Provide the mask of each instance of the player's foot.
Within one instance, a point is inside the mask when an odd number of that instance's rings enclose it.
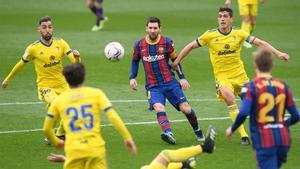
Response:
[[[104,16],[103,20],[102,18],[99,25],[97,25],[93,26],[92,31],[97,32],[95,31],[99,31],[103,29],[106,22],[108,22],[109,18],[108,20],[108,17]]]
[[[208,132],[207,130],[206,137],[204,143],[201,144],[201,146],[203,150],[203,152],[210,153],[212,153],[213,152],[215,147],[214,146],[215,142],[216,134],[215,128],[211,125],[208,126]]]
[[[191,158],[186,161],[182,162],[182,169],[195,169],[196,165],[196,161],[195,157],[193,157]]]
[[[247,48],[252,48],[252,45],[250,43],[246,42],[245,43],[244,41],[243,46]]]
[[[174,137],[173,133],[169,132],[170,133],[162,133],[161,135],[161,139],[169,144],[176,144],[176,141]]]
[[[250,145],[251,144],[250,141],[249,137],[242,137],[242,145]]]
[[[52,144],[50,140],[47,138],[44,139],[45,144],[50,146]],[[55,136],[61,140],[65,141],[65,135],[60,135],[62,136]]]
[[[203,134],[201,129],[198,130],[194,132],[196,136],[197,140],[203,142],[205,140],[205,136]]]

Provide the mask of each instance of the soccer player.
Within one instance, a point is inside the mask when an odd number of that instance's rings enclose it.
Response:
[[[71,62],[80,62],[80,56],[79,52],[75,50],[71,50],[69,46],[63,39],[59,38],[52,37],[53,33],[53,27],[51,17],[47,16],[43,16],[38,22],[38,31],[40,34],[40,40],[37,41],[29,45],[26,49],[21,59],[14,67],[8,75],[2,82],[2,87],[5,88],[8,86],[9,82],[17,73],[23,69],[27,62],[33,60],[37,77],[38,97],[41,100],[45,102],[47,108],[49,107],[53,99],[58,95],[67,89],[68,89],[68,85],[65,80],[61,72],[62,72],[63,64],[62,65],[63,57],[66,55]],[[63,138],[64,134],[63,128],[61,124],[57,131],[57,136]]]
[[[101,119],[99,111],[103,111],[108,119],[122,136],[126,146],[132,153],[136,153],[136,147],[131,135],[125,126],[123,122],[112,106],[112,105],[104,93],[98,89],[83,86],[85,75],[85,69],[83,65],[84,64],[77,63],[64,66],[63,73],[71,89],[67,90],[56,98],[51,105],[46,116],[43,129],[47,137],[57,148],[62,148],[64,147],[66,159],[67,159],[64,165],[64,169],[71,169],[75,168],[82,169],[108,169],[106,161],[105,142],[100,133],[100,125]],[[65,142],[57,138],[54,134],[53,129],[55,122],[59,118],[61,118],[66,132],[66,138]]]
[[[291,140],[288,127],[298,122],[299,120],[299,113],[295,105],[291,91],[284,81],[272,77],[270,72],[273,66],[271,53],[265,50],[259,50],[253,54],[254,58],[254,64],[257,75],[251,82],[245,84],[242,90],[242,104],[238,115],[233,125],[227,129],[226,134],[229,139],[235,130],[243,123],[248,115],[250,116],[250,129],[253,146],[258,165],[260,169],[276,169],[280,168],[282,164],[286,162],[287,154],[290,147]],[[285,119],[285,110],[288,110],[291,116]]]
[[[87,0],[87,5],[90,10],[95,14],[96,18],[96,22],[95,26],[92,27],[92,31],[101,31],[99,30],[103,29],[105,22],[109,21],[108,20],[108,18],[103,15],[103,0]]]
[[[256,24],[256,19],[258,11],[258,0],[238,0],[239,11],[241,16],[242,16],[242,20],[241,29],[249,33],[250,34],[253,32]],[[231,6],[231,0],[226,0],[225,2],[226,6],[230,8]],[[245,41],[243,45],[247,48],[251,48],[253,46]],[[260,0],[261,3],[263,3],[267,0]]]
[[[230,117],[234,121],[238,113],[238,107],[235,100],[235,96],[238,96],[244,83],[248,82],[249,80],[245,71],[243,63],[240,56],[241,51],[241,47],[244,41],[246,41],[250,43],[261,47],[270,51],[275,54],[280,58],[284,60],[289,60],[289,55],[280,51],[276,49],[268,43],[255,37],[250,35],[246,32],[242,30],[238,29],[232,27],[233,17],[233,11],[229,8],[219,8],[218,18],[219,28],[206,31],[204,34],[199,37],[188,44],[179,54],[176,60],[172,64],[172,69],[177,69],[178,65],[183,58],[192,50],[199,47],[204,46],[208,46],[216,83],[217,95],[220,100],[226,102]],[[238,130],[241,136],[243,145],[249,145],[250,143],[248,135],[245,130],[243,125],[241,125]]]
[[[216,132],[214,128],[215,127],[209,126],[208,131],[207,137],[205,139],[204,143],[201,144],[201,145],[182,148],[175,150],[163,150],[160,154],[156,156],[154,160],[148,165],[143,166],[141,169],[182,169],[182,168],[186,169],[190,169],[195,168],[196,165],[195,156],[202,154],[203,152],[208,153],[213,153],[215,146],[214,147],[215,142]],[[48,160],[52,162],[64,162],[67,158],[63,155],[59,155],[51,153],[48,157]]]
[[[161,135],[162,140],[163,140],[170,144],[175,144],[176,141],[170,127],[170,124],[166,114],[165,105],[167,98],[172,105],[178,110],[182,111],[186,116],[194,131],[198,140],[203,142],[204,137],[200,128],[198,125],[196,114],[189,104],[182,90],[183,89],[189,89],[189,83],[185,79],[179,64],[177,73],[180,79],[178,83],[169,63],[169,60],[175,60],[176,56],[173,43],[171,39],[160,34],[160,19],[156,17],[149,17],[146,24],[146,28],[147,36],[135,42],[130,75],[130,85],[133,90],[137,90],[137,84],[136,77],[138,73],[139,63],[142,60],[145,72],[146,79],[146,83],[145,87],[147,92],[147,96],[150,105],[149,110],[155,109],[157,120],[163,132]]]

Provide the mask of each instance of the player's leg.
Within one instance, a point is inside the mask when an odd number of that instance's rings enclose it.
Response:
[[[170,85],[164,92],[165,95],[170,103],[179,111],[179,110],[184,113],[190,124],[193,129],[193,130],[196,135],[198,141],[204,141],[204,137],[200,128],[198,124],[197,117],[195,112],[191,107],[188,102],[178,82],[174,81],[173,80]]]
[[[234,122],[239,112],[239,110],[235,100],[234,89],[233,85],[228,81],[223,79],[218,81],[217,82],[217,93],[218,97],[220,100],[224,100],[226,102],[228,111],[232,121]],[[238,128],[238,132],[239,132],[242,139],[242,144],[245,145],[249,145],[250,143],[249,137],[244,128],[244,125],[242,125]]]
[[[159,124],[163,132],[161,135],[162,140],[163,140],[170,144],[175,144],[176,142],[176,141],[170,127],[170,123],[167,116],[165,109],[165,97],[161,91],[160,87],[154,87],[156,88],[152,88],[147,92],[147,96],[149,101],[149,109],[152,110],[152,108],[153,108],[156,114],[158,124]]]
[[[289,147],[284,146],[280,146],[277,151],[277,167],[279,168],[281,167],[283,163],[285,163],[287,159],[287,155],[289,150]]]
[[[95,0],[95,5],[94,3],[96,10],[96,24],[92,29],[92,31],[98,31],[102,29],[103,29],[105,22],[108,21],[108,18],[103,15],[103,0]]]
[[[250,34],[253,32],[256,24],[256,19],[258,11],[258,4],[254,4],[250,6],[249,16],[250,18],[250,22],[249,20],[250,26]]]
[[[272,147],[274,148],[263,148],[257,149],[255,150],[255,154],[257,162],[257,166],[262,169],[278,169],[277,162],[277,156],[276,151],[277,153],[277,147]]]

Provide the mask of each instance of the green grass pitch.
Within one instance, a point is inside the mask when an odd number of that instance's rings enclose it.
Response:
[[[109,21],[102,32],[90,32],[94,22],[94,17],[87,7],[84,0],[79,1],[69,0],[44,0],[8,1],[0,0],[0,76],[1,82],[22,55],[27,45],[39,39],[39,35],[36,31],[37,20],[42,16],[49,15],[53,17],[54,36],[61,37],[67,41],[73,49],[78,49],[87,68],[86,85],[100,88],[104,90],[111,100],[145,100],[144,81],[144,74],[141,66],[137,80],[139,84],[137,92],[131,91],[128,78],[130,69],[132,51],[134,42],[145,35],[145,21],[150,16],[157,16],[161,18],[163,35],[173,38],[177,53],[188,43],[205,31],[217,27],[217,9],[224,4],[224,0],[154,0],[150,1],[142,0],[123,0],[105,1],[105,15],[109,17]],[[0,169],[57,169],[62,168],[62,164],[52,164],[45,159],[50,152],[62,153],[52,147],[44,145],[43,140],[44,136],[41,130],[31,132],[9,133],[4,134],[5,131],[14,131],[34,129],[41,129],[46,111],[43,104],[38,103],[33,64],[29,63],[10,83],[8,89],[0,89]],[[290,54],[291,59],[288,64],[276,58],[273,74],[283,79],[290,85],[299,108],[300,88],[299,65],[300,61],[299,52],[300,23],[298,18],[300,5],[298,0],[283,1],[279,0],[274,0],[260,6],[256,29],[254,35],[269,42],[279,49]],[[106,142],[108,162],[111,169],[136,169],[149,162],[163,149],[173,149],[196,144],[195,138],[188,123],[184,121],[170,123],[177,140],[177,145],[168,145],[160,140],[160,128],[156,123],[152,124],[128,125],[129,129],[133,135],[138,147],[138,155],[132,156],[125,149],[121,138],[112,127],[103,127],[102,132]],[[192,87],[186,93],[199,118],[220,118],[228,116],[225,105],[216,101],[215,96],[215,88],[212,71],[209,59],[208,49],[204,47],[193,51],[183,62],[183,70]],[[251,147],[241,146],[238,133],[229,141],[225,136],[225,130],[232,122],[228,119],[219,120],[199,120],[201,126],[205,131],[209,124],[215,125],[218,133],[215,153],[211,155],[203,154],[197,158],[197,168],[208,169],[218,168],[223,169],[252,169],[256,167],[255,160]],[[114,106],[126,123],[139,122],[151,122],[156,120],[154,113],[147,111],[147,101],[141,102],[113,102]],[[300,134],[299,124],[291,128],[293,143],[284,169],[295,169],[300,168],[299,162],[300,150]],[[110,41],[117,41],[124,45],[126,51],[124,59],[116,63],[109,62],[103,55],[104,46]],[[254,72],[252,68],[251,53],[254,49],[243,49],[242,56],[249,77],[254,77]],[[177,111],[168,104],[166,109],[170,120],[180,120],[185,119],[184,115]],[[232,1],[235,18],[235,25],[240,26],[241,19],[238,13],[236,1]],[[105,117],[102,123],[107,124]],[[246,126],[248,131],[248,122]],[[68,63],[67,59],[64,63]]]

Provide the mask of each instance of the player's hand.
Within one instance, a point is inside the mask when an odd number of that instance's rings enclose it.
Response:
[[[186,79],[180,79],[179,82],[183,90],[188,90],[190,87],[190,85]]]
[[[226,7],[230,8],[231,6],[231,0],[225,0],[225,3]]]
[[[229,127],[228,129],[227,127],[226,134],[227,138],[231,139],[230,138],[232,137],[233,133],[231,127]]]
[[[285,61],[289,61],[290,56],[286,53],[281,53],[277,56],[280,58]]]
[[[175,60],[172,64],[171,62],[171,66],[173,70],[177,71],[178,70],[178,66],[179,62],[178,64]]]
[[[136,91],[137,89],[137,83],[136,79],[130,79],[130,85],[131,89]]]
[[[52,153],[46,158],[50,161],[53,162],[63,162],[67,159],[66,158],[64,155],[60,155]]]
[[[137,155],[137,149],[135,144],[133,140],[130,140],[125,142],[125,146],[131,151],[131,153],[135,155],[136,153]]]
[[[63,140],[59,140],[58,144],[56,146],[57,149],[63,149],[64,147],[64,141]]]
[[[2,83],[2,88],[7,88],[8,84],[8,81],[6,80],[5,79]]]
[[[80,56],[80,55],[79,51],[75,50],[72,51],[75,58],[79,58]]]

